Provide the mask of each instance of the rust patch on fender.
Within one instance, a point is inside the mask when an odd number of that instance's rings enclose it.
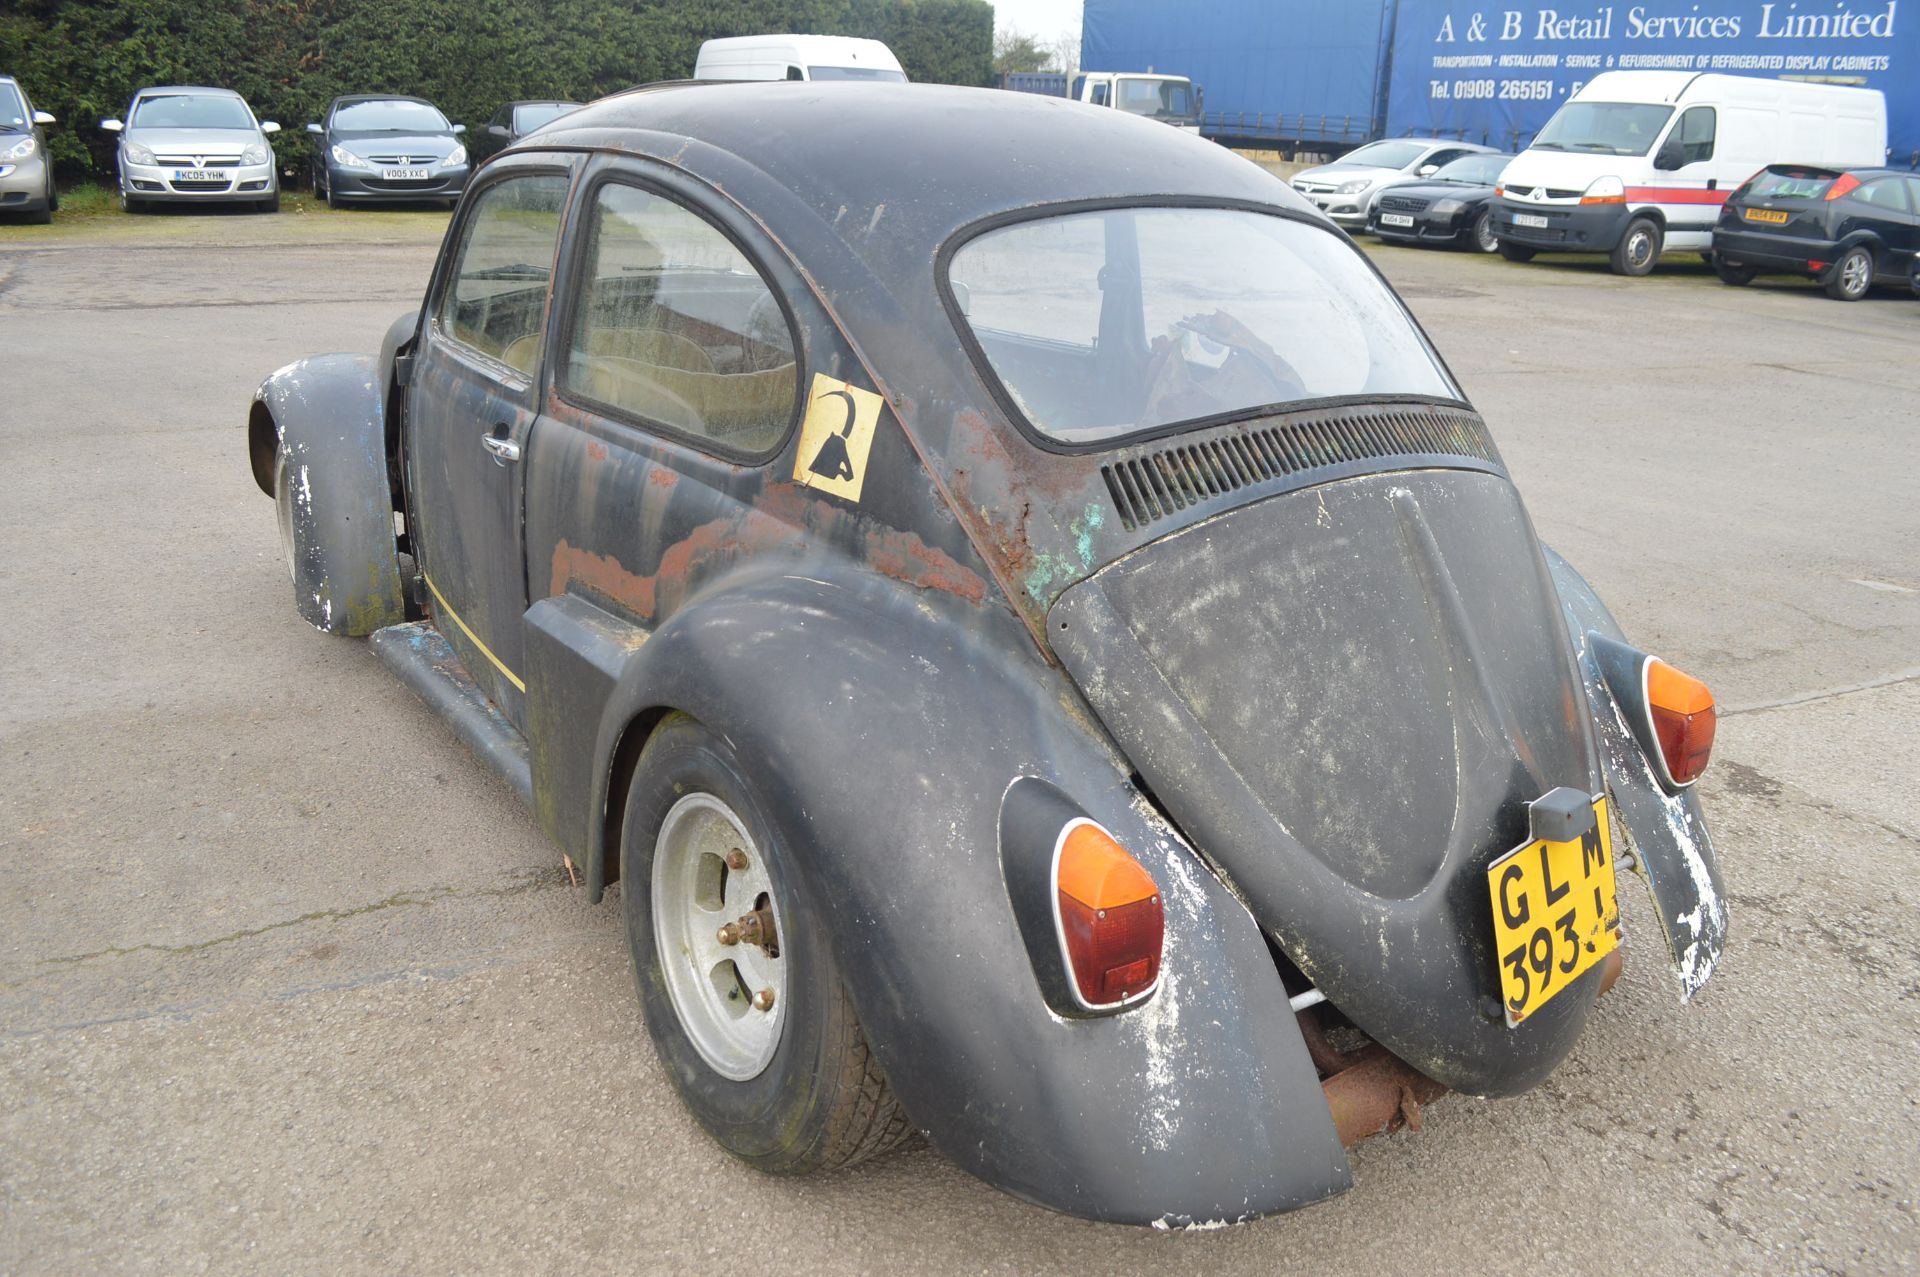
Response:
[[[918,588],[937,590],[953,594],[977,606],[984,601],[987,583],[980,575],[955,560],[943,550],[929,546],[916,534],[889,528],[876,528],[866,537],[866,552],[869,561],[878,572]]]
[[[656,466],[648,471],[648,483],[655,487],[665,489],[672,488],[678,481],[679,476],[677,472],[662,466]]]
[[[587,442],[585,450],[587,457],[591,460],[597,462],[603,462],[608,459],[609,453],[605,444],[596,440]]]
[[[664,550],[655,573],[643,576],[627,569],[615,558],[572,545],[563,538],[555,545],[550,570],[549,595],[565,594],[571,585],[580,585],[626,607],[647,622],[679,607],[699,570],[717,558],[731,557],[741,550],[766,550],[803,536],[800,530],[758,511],[748,511],[743,520],[719,519],[695,527],[687,537]]]
[[[575,546],[563,539],[554,546],[549,593],[552,597],[564,594],[570,585],[576,583],[627,607],[648,620],[652,618],[656,600],[656,578],[632,573],[610,555],[599,555]]]

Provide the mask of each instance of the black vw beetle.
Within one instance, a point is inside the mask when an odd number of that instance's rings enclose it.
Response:
[[[913,1130],[990,1183],[1061,1212],[1170,1227],[1246,1218],[1314,1202],[1350,1185],[1344,1144],[1410,1121],[1444,1088],[1506,1096],[1536,1085],[1568,1054],[1619,963],[1616,860],[1647,878],[1685,995],[1708,979],[1725,938],[1726,901],[1693,784],[1712,744],[1713,702],[1703,686],[1633,647],[1579,575],[1539,542],[1485,427],[1405,308],[1354,245],[1278,180],[1220,148],[1144,120],[1026,95],[902,85],[729,84],[642,89],[583,108],[487,164],[464,197],[419,312],[396,321],[377,356],[319,355],[269,376],[248,419],[253,476],[276,501],[300,614],[324,631],[369,636],[378,655],[524,798],[596,900],[616,880],[650,1035],[686,1102],[724,1147],[768,1171],[827,1168],[886,1149]]]

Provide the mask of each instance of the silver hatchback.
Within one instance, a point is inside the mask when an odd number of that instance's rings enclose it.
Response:
[[[59,203],[42,127],[55,121],[53,115],[33,109],[23,89],[13,77],[0,75],[0,214],[24,214],[29,221],[47,223]]]
[[[117,155],[122,205],[131,213],[161,202],[249,202],[261,211],[277,211],[279,191],[274,152],[267,138],[281,129],[274,121],[259,122],[240,94],[216,87],[149,87],[136,93],[125,119],[103,119],[101,128],[121,135]]]

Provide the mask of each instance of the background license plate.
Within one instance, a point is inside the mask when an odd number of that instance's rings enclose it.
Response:
[[[395,181],[416,180],[425,181],[429,176],[428,170],[419,168],[390,168],[382,170],[381,175],[384,180]]]
[[[1493,923],[1507,1025],[1514,1027],[1618,946],[1618,913],[1607,804],[1604,797],[1594,802],[1595,824],[1582,839],[1560,842],[1539,840],[1527,843],[1496,860],[1486,871],[1493,908]]]
[[[177,182],[184,181],[220,181],[225,180],[225,175],[217,171],[195,169],[175,170],[173,180]]]
[[[1399,227],[1412,227],[1415,221],[1410,215],[1390,213],[1383,213],[1380,217],[1380,224]]]
[[[1550,224],[1548,218],[1544,216],[1520,213],[1515,213],[1512,219],[1515,225],[1539,228],[1546,228]]]
[[[1773,224],[1783,224],[1788,221],[1789,215],[1786,211],[1748,208],[1743,211],[1744,218],[1749,221]]]

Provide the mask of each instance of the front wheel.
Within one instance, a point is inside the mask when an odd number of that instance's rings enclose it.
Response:
[[[144,212],[147,206],[144,201],[127,191],[123,190],[122,195],[122,204],[123,212],[130,214],[138,214]]]
[[[1758,269],[1748,265],[1732,263],[1717,254],[1709,256],[1709,261],[1720,280],[1730,286],[1746,286],[1758,275]]]
[[[1858,301],[1868,293],[1874,277],[1874,261],[1872,252],[1864,246],[1857,246],[1848,250],[1831,266],[1824,282],[1825,290],[1830,298],[1845,301]]]
[[[256,202],[256,211],[269,214],[277,213],[280,209],[280,194],[276,190],[272,195],[265,199]]]
[[[1500,239],[1497,243],[1498,252],[1504,259],[1512,262],[1523,263],[1531,261],[1537,253],[1535,249]]]
[[[1649,218],[1637,217],[1629,222],[1619,242],[1610,254],[1610,267],[1615,274],[1631,277],[1639,277],[1647,275],[1659,260],[1663,239],[1659,226]]]
[[[769,1172],[802,1173],[851,1164],[899,1144],[911,1130],[862,1033],[830,952],[826,927],[793,862],[794,843],[725,738],[690,717],[675,714],[656,729],[641,753],[629,791],[621,843],[621,882],[628,944],[650,1037],[684,1102],[719,1144],[744,1161]]]
[[[1470,245],[1479,252],[1489,254],[1501,251],[1503,247],[1495,232],[1492,209],[1483,209],[1474,220],[1470,233]]]

